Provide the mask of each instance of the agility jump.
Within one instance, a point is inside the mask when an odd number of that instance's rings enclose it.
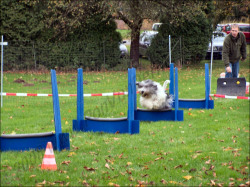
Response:
[[[175,110],[169,109],[155,110],[141,109],[137,108],[137,96],[138,95],[134,94],[134,112],[135,120],[146,121],[183,121],[184,117],[184,115],[183,110],[179,110],[178,87],[178,70],[179,69],[175,68],[175,80],[174,77],[174,73],[173,71],[171,72],[173,77],[170,83],[172,82],[172,85],[174,82],[174,88],[173,86],[171,87],[175,89],[175,94],[171,94],[174,95],[175,103],[174,102],[173,109]],[[133,84],[135,90],[136,84],[135,86],[136,78],[136,73],[134,70],[134,76],[133,74],[134,80],[131,82],[135,83]],[[172,69],[174,69],[173,64],[171,64]]]
[[[139,121],[134,119],[134,100],[133,98],[135,94],[136,96],[135,83],[132,81],[135,80],[135,79],[132,72],[136,70],[133,68],[128,69],[128,113],[127,117],[121,118],[101,118],[91,117],[85,116],[85,120],[84,117],[84,110],[83,87],[83,73],[82,69],[78,69],[77,92],[77,119],[73,121],[73,130],[75,131],[94,132],[117,133],[125,133],[134,134],[139,133]]]
[[[32,150],[32,149],[36,150],[45,149],[47,144],[47,142],[52,142],[54,149],[60,151],[64,149],[70,149],[69,134],[70,133],[62,133],[61,124],[60,110],[58,92],[56,74],[55,70],[51,70],[51,79],[52,85],[53,103],[54,119],[55,127],[55,133],[51,132],[40,133],[22,134],[10,135],[12,134],[2,134],[0,138],[1,142],[1,148],[0,146],[1,151],[17,151]]]
[[[200,109],[214,109],[214,101],[209,99],[210,90],[209,73],[209,69],[208,64],[205,64],[205,98],[203,99],[179,99],[178,101],[180,109],[181,108],[185,108]],[[174,95],[173,82],[173,67],[170,67],[170,86],[169,91],[170,89],[170,94]],[[177,101],[176,98],[175,101]]]

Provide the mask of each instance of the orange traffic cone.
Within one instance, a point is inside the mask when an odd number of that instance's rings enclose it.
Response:
[[[54,154],[52,144],[51,142],[48,142],[46,148],[43,160],[41,167],[42,170],[57,170],[57,167]]]

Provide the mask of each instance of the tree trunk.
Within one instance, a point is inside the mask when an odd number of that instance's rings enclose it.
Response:
[[[138,68],[137,67],[139,66],[139,42],[140,32],[140,28],[138,27],[132,27],[131,30],[131,42],[130,55],[131,63],[132,67]]]

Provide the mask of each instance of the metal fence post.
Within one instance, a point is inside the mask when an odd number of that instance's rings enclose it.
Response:
[[[3,105],[3,97],[2,99],[3,95],[3,47],[4,45],[8,45],[8,42],[4,42],[3,38],[3,34],[2,36],[1,41],[1,108]]]
[[[169,67],[171,63],[171,36],[169,34]]]

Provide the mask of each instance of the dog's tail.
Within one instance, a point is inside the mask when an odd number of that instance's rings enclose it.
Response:
[[[166,91],[167,86],[170,82],[170,80],[166,80],[163,85],[164,91]]]

